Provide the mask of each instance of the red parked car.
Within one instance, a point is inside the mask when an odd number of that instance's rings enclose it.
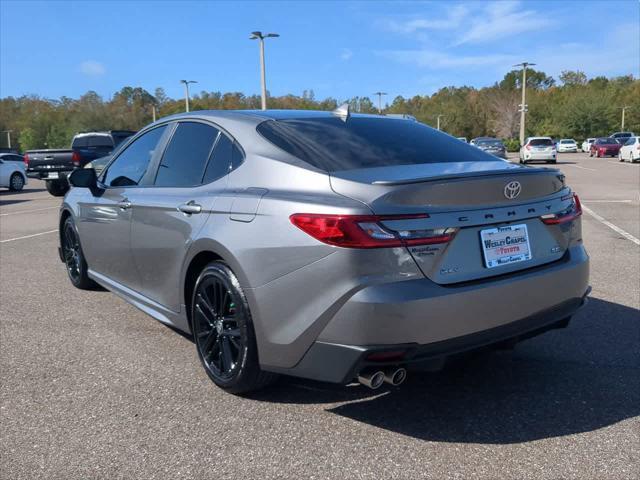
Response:
[[[621,144],[617,142],[614,138],[606,137],[597,138],[591,145],[590,150],[590,157],[594,156],[599,157],[609,156],[613,157],[617,156],[621,148]]]

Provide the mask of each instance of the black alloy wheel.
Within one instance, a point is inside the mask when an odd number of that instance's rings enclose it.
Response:
[[[196,282],[193,295],[191,312],[192,330],[199,357],[207,373],[216,385],[232,393],[245,393],[260,388],[270,382],[276,376],[260,370],[258,362],[257,349],[250,312],[246,299],[237,279],[228,266],[221,262],[212,262],[202,272]]]
[[[62,250],[64,261],[70,281],[76,287],[80,289],[93,289],[97,287],[96,283],[88,277],[88,268],[82,250],[79,237],[72,217],[68,217],[65,221],[62,228],[61,241]]]

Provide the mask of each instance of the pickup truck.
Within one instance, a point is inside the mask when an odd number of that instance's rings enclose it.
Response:
[[[30,150],[25,152],[24,160],[28,177],[41,179],[45,181],[47,190],[52,196],[63,196],[69,189],[67,177],[75,168],[82,168],[88,163],[98,158],[108,155],[126,139],[135,133],[134,131],[122,130],[114,130],[106,132],[90,132],[80,133],[74,136],[70,149],[58,149]]]

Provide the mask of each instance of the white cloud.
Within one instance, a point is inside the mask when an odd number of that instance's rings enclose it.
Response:
[[[353,56],[353,54],[352,50],[345,48],[341,50],[340,58],[341,60],[346,61],[350,60]]]
[[[413,18],[406,20],[388,19],[384,19],[378,22],[379,26],[389,31],[399,33],[410,34],[426,30],[445,30],[459,27],[464,19],[468,15],[469,11],[464,5],[457,5],[448,11],[447,17],[441,18]]]
[[[516,59],[513,55],[498,54],[476,55],[456,55],[445,53],[439,50],[422,49],[420,50],[388,50],[375,52],[382,56],[402,63],[413,64],[419,67],[440,68],[444,69],[501,65],[507,63],[512,62]]]
[[[103,76],[106,72],[106,67],[101,63],[94,60],[88,60],[81,63],[78,68],[80,72],[88,76]]]
[[[545,29],[554,23],[547,14],[531,10],[524,10],[521,1],[497,1],[487,4],[482,13],[475,15],[460,36],[453,44],[455,46],[467,43],[484,43],[530,31],[535,31]]]

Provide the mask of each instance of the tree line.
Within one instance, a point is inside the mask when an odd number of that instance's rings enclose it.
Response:
[[[137,130],[151,122],[155,111],[157,118],[185,111],[184,99],[169,99],[162,88],[156,88],[153,94],[142,88],[126,86],[106,100],[92,90],[78,98],[49,99],[34,95],[0,98],[0,131],[11,130],[12,145],[22,151],[37,148],[64,148],[69,146],[73,134],[82,131],[124,129]],[[608,135],[621,129],[621,107],[626,106],[625,129],[640,133],[640,82],[631,75],[611,78],[601,77],[589,78],[581,71],[565,71],[556,79],[540,71],[527,70],[527,110],[526,135],[540,135],[581,140],[587,137]],[[419,95],[409,98],[398,96],[385,106],[384,113],[410,114],[426,124],[435,125],[437,116],[441,116],[441,129],[454,136],[472,138],[479,136],[493,136],[514,142],[519,132],[521,92],[521,71],[513,70],[492,86],[479,89],[467,86],[443,88],[431,95]],[[297,95],[268,97],[268,108],[330,110],[347,101],[353,110],[365,113],[377,113],[377,108],[368,96],[339,100],[334,98],[316,99],[313,90]],[[260,96],[235,92],[201,91],[190,99],[191,110],[216,109],[260,109]],[[7,146],[6,134],[1,134],[0,146]]]

